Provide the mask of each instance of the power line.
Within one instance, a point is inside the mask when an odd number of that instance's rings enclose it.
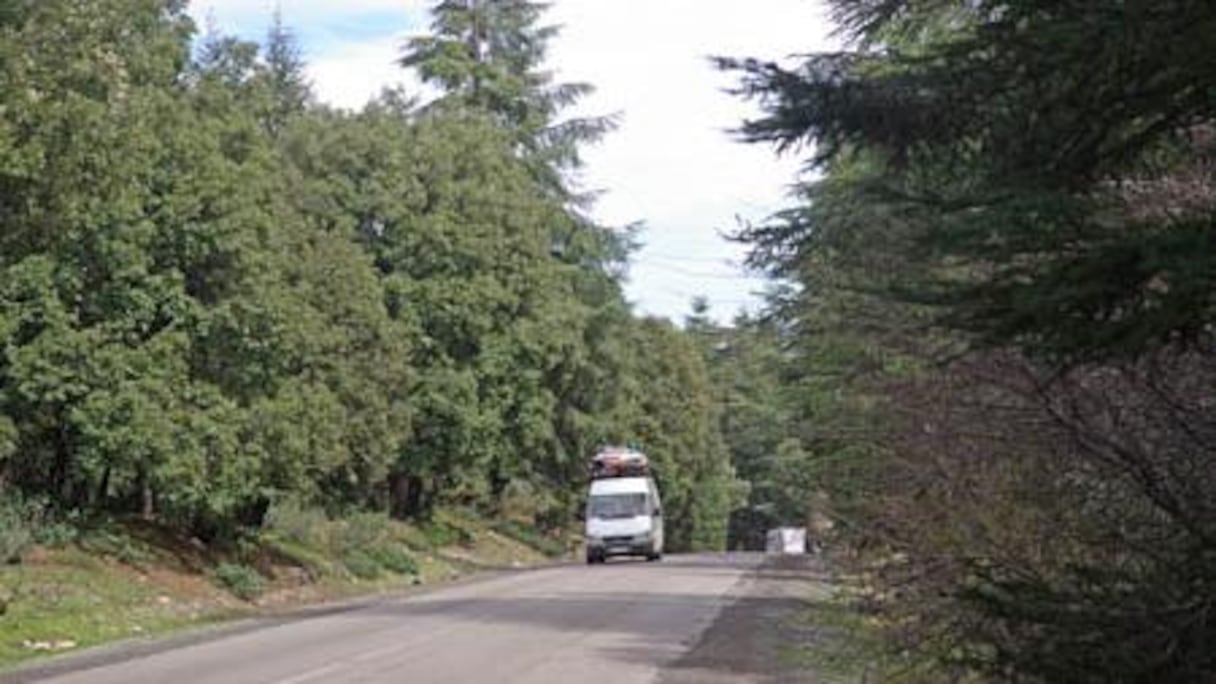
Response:
[[[733,274],[718,273],[690,270],[670,265],[656,264],[641,264],[635,263],[630,266],[642,266],[648,270],[657,271],[680,276],[716,280],[722,280],[736,282],[763,282],[767,280],[763,275]]]
[[[736,260],[724,257],[716,258],[703,258],[684,256],[678,256],[667,254],[642,251],[637,254],[639,260],[647,260],[654,259],[679,263],[702,264],[734,265]]]
[[[706,292],[695,292],[679,289],[672,289],[661,294],[666,301],[681,300],[688,302],[697,298],[705,298],[712,306],[735,307],[751,307],[758,308],[764,305],[765,301],[760,293],[755,293],[753,298],[746,299],[729,297],[718,297]]]

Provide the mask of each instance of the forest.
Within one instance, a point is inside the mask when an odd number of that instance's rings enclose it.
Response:
[[[594,220],[593,198],[573,181],[586,146],[611,133],[615,120],[567,115],[594,84],[555,82],[544,64],[552,37],[542,4],[520,0],[436,3],[431,31],[404,45],[399,60],[438,94],[432,100],[390,89],[356,112],[318,102],[290,27],[276,21],[260,44],[199,29],[180,0],[0,0],[0,498],[5,508],[71,519],[138,516],[217,545],[258,527],[277,506],[422,520],[446,505],[502,516],[557,536],[576,529],[589,455],[606,443],[633,443],[651,455],[663,492],[671,550],[757,549],[773,525],[809,524],[857,620],[839,628],[865,642],[884,682],[1210,682],[1216,675],[1216,228],[1216,6],[1206,0],[825,0],[845,47],[776,64],[733,54],[714,59],[758,111],[735,132],[740,141],[801,158],[806,168],[783,210],[734,234],[750,250],[749,267],[772,278],[762,309],[719,323],[699,300],[679,322],[637,315],[623,293],[637,235]]]
[[[597,224],[586,210],[590,200],[569,181],[582,147],[612,128],[612,120],[560,117],[591,86],[552,82],[541,68],[551,30],[535,3],[438,4],[432,32],[404,46],[400,62],[440,92],[431,102],[389,90],[355,113],[326,107],[312,92],[292,29],[276,21],[261,44],[198,29],[182,2],[159,0],[5,0],[0,8],[0,488],[10,506],[38,507],[60,516],[138,516],[220,543],[259,525],[276,505],[319,508],[335,516],[373,510],[404,519],[424,519],[438,506],[461,506],[491,516],[509,508],[543,531],[568,532],[581,507],[589,456],[603,444],[634,443],[648,449],[662,481],[675,549],[723,547],[728,509],[743,487],[733,473],[701,351],[673,323],[634,315],[621,290],[634,238],[627,230]]]
[[[730,363],[710,366],[733,397],[724,416],[745,426],[726,433],[741,476],[754,484],[734,522],[813,504],[833,521],[836,570],[855,581],[854,605],[882,668],[869,682],[1207,682],[1216,676],[1216,401],[1216,181],[1215,4],[1200,1],[908,0],[832,0],[826,3],[845,47],[780,63],[727,55],[717,65],[736,76],[736,92],[762,110],[738,128],[741,139],[799,156],[807,171],[785,210],[737,235],[751,246],[751,263],[781,280],[764,317],[715,332]]]

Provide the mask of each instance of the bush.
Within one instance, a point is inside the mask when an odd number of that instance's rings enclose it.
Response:
[[[351,549],[343,555],[343,562],[350,574],[361,580],[375,580],[382,576],[383,572],[382,566],[373,556],[371,552],[360,549]]]
[[[512,520],[531,520],[551,503],[548,499],[554,498],[525,479],[512,479],[505,487],[496,512],[505,519]]]
[[[28,503],[16,498],[0,498],[0,563],[11,563],[18,562],[22,553],[34,540],[34,531],[36,527],[36,511]]]
[[[365,550],[375,548],[389,541],[391,537],[391,521],[387,516],[381,513],[360,513],[349,518],[342,524],[338,541],[339,551],[344,553],[351,550]]]
[[[54,548],[62,548],[76,541],[80,536],[78,527],[70,522],[58,521],[60,522],[46,522],[36,528],[33,533],[33,541],[38,544]]]
[[[111,556],[123,563],[130,565],[135,565],[148,562],[152,559],[152,553],[146,544],[132,537],[120,528],[111,523],[88,531],[86,535],[81,539],[81,546],[87,550],[97,553]]]
[[[1011,352],[989,352],[960,359],[939,372],[891,386],[890,458],[886,459],[874,506],[862,521],[873,536],[869,548],[901,550],[873,566],[871,607],[888,644],[920,644],[919,652],[1000,680],[1086,683],[1210,681],[1216,669],[1216,624],[1211,619],[1211,597],[1216,594],[1216,514],[1210,494],[1215,491],[1216,415],[1211,406],[1211,388],[1216,386],[1216,354],[1186,349],[1133,360],[1110,360],[1061,370]]]
[[[266,549],[283,561],[302,568],[313,578],[337,575],[335,564],[321,551],[297,542],[280,538],[273,534],[266,534],[261,537],[261,542]]]
[[[254,569],[246,565],[231,563],[222,563],[215,569],[215,578],[220,585],[242,600],[250,601],[258,597],[265,591],[266,585],[264,578]]]
[[[63,519],[53,519],[44,500],[32,500],[14,496],[0,497],[0,552],[2,561],[17,561],[22,550],[32,544],[54,547],[63,547],[77,540],[79,519],[74,516]]]
[[[314,509],[305,509],[292,501],[274,505],[267,514],[264,527],[273,532],[283,539],[303,546],[318,546],[324,542],[328,528],[331,524],[327,516],[321,511]]]
[[[384,568],[396,574],[409,575],[417,574],[418,570],[417,562],[402,546],[394,544],[393,545],[373,547],[367,551],[367,555]]]
[[[472,535],[468,531],[448,523],[437,521],[430,521],[423,526],[422,530],[430,545],[434,547],[452,546],[457,544],[466,545],[473,541]]]
[[[283,557],[306,567],[316,575],[329,574],[344,567],[351,576],[365,580],[379,579],[387,571],[398,574],[417,574],[417,564],[401,541],[405,530],[395,530],[393,522],[383,513],[359,513],[345,519],[332,520],[319,511],[302,509],[292,503],[274,507],[269,516],[262,539]],[[332,565],[327,559],[336,559]]]
[[[566,547],[561,541],[547,537],[534,529],[512,520],[501,520],[493,524],[493,529],[500,534],[539,551],[548,556],[562,556],[566,551]]]

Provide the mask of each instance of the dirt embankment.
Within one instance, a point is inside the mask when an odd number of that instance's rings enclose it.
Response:
[[[536,548],[497,531],[491,522],[449,512],[428,529],[386,521],[328,521],[323,516],[297,517],[293,525],[261,535],[239,549],[221,552],[147,524],[116,525],[89,531],[57,547],[32,547],[22,554],[20,563],[0,565],[0,669],[31,659],[80,650],[110,642],[151,637],[209,623],[276,613],[325,602],[446,582],[480,570],[534,565],[548,562],[548,557]]]

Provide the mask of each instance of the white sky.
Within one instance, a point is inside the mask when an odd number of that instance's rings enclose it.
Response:
[[[713,316],[725,321],[742,307],[754,308],[763,282],[746,276],[738,266],[746,248],[725,241],[720,234],[736,229],[736,217],[757,220],[782,207],[786,189],[797,173],[798,159],[778,159],[769,148],[738,144],[727,133],[749,113],[749,106],[722,91],[733,84],[730,76],[715,72],[706,59],[712,55],[778,58],[830,48],[830,25],[818,0],[555,0],[546,18],[564,29],[552,46],[550,63],[560,81],[590,81],[598,91],[578,107],[581,114],[621,113],[622,127],[586,153],[585,187],[604,191],[595,213],[603,221],[617,226],[644,220],[643,248],[635,257],[627,292],[640,311],[679,319],[687,313],[692,296],[707,295]],[[285,20],[297,32],[309,62],[315,88],[322,99],[339,106],[358,107],[385,86],[413,82],[393,62],[405,37],[426,30],[428,2],[422,0],[279,0]],[[269,0],[194,0],[193,11],[199,19],[210,18],[222,30],[260,37],[275,3]]]

